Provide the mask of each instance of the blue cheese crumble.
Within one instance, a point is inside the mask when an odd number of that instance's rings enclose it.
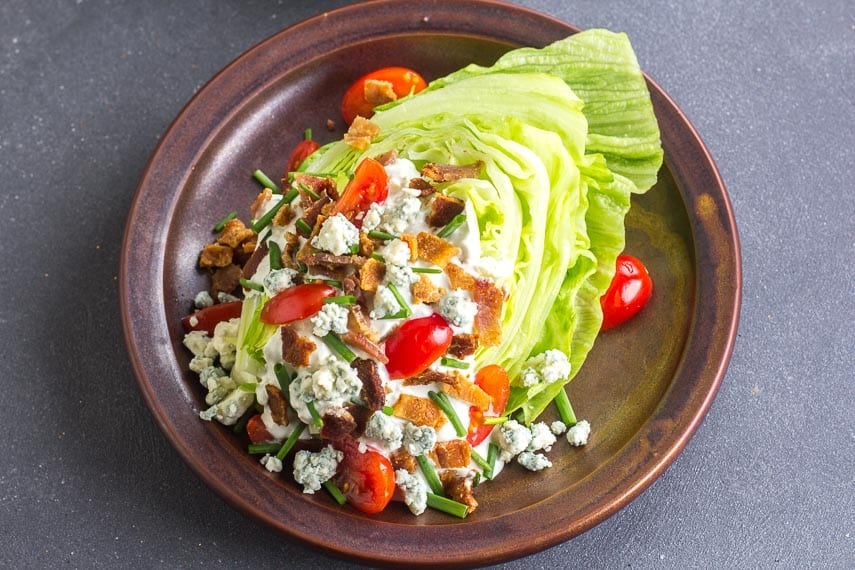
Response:
[[[520,453],[526,450],[531,442],[532,438],[531,431],[525,426],[519,423],[515,420],[509,420],[500,425],[499,430],[493,430],[495,442],[498,446],[500,451],[499,457],[502,461],[507,462]]]
[[[346,307],[335,303],[328,303],[323,305],[322,309],[310,319],[313,326],[313,334],[319,337],[324,337],[330,332],[342,334],[347,332],[348,318],[349,313]]]
[[[437,439],[437,434],[434,428],[427,426],[419,426],[415,424],[409,423],[404,426],[402,444],[404,448],[410,455],[417,456],[423,455],[432,450],[436,443]]]
[[[455,326],[462,328],[466,328],[471,327],[478,310],[477,304],[469,299],[469,294],[465,291],[459,289],[448,292],[440,301],[438,307],[440,314],[450,323]]]
[[[414,515],[419,515],[423,513],[427,506],[427,486],[421,479],[416,476],[412,475],[405,469],[398,469],[395,473],[395,480],[397,485],[402,492],[405,504]]]
[[[559,350],[553,349],[544,352],[528,360],[521,374],[523,386],[528,387],[541,383],[551,383],[566,379],[571,374],[571,366],[565,353]]]
[[[311,494],[320,489],[323,484],[335,475],[339,463],[343,458],[343,453],[328,445],[319,452],[313,453],[306,450],[300,450],[295,454],[293,475],[296,482],[304,487],[303,493]]]
[[[526,450],[532,452],[540,450],[550,451],[553,445],[556,441],[556,437],[551,431],[549,427],[543,422],[538,422],[530,426],[531,440]]]
[[[401,447],[403,440],[403,431],[398,422],[381,411],[376,411],[370,418],[367,423],[365,431],[366,436],[382,442],[385,447],[391,451],[393,451]]]
[[[283,463],[275,456],[268,454],[266,454],[261,458],[260,463],[270,472],[281,472],[283,468]]]
[[[290,268],[284,268],[270,271],[263,279],[263,286],[268,297],[272,297],[281,292],[293,286],[295,276],[299,273],[295,270]]]
[[[349,254],[354,246],[358,246],[359,242],[359,231],[343,214],[337,214],[326,219],[323,223],[319,232],[311,241],[312,246],[331,253],[335,255],[342,255]]]
[[[395,314],[400,311],[401,307],[391,289],[384,285],[379,285],[374,300],[374,307],[369,316],[373,319],[380,319],[386,316]]]
[[[314,402],[317,411],[322,417],[328,409],[339,408],[348,403],[354,398],[358,396],[362,388],[362,383],[355,370],[335,356],[327,355],[314,370],[303,370],[297,378],[289,386],[290,403],[297,413],[300,420],[308,425],[313,425],[312,415],[307,406],[308,402]]]
[[[588,421],[582,419],[568,430],[566,436],[569,443],[574,446],[582,446],[586,445],[591,431],[591,427]]]
[[[522,451],[517,457],[517,462],[529,471],[540,471],[548,467],[552,467],[552,463],[545,455],[528,451]]]

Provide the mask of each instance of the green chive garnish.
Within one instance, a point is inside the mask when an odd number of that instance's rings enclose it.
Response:
[[[562,422],[566,424],[568,428],[571,427],[577,423],[577,419],[565,390],[561,389],[553,400],[555,404]]]
[[[339,289],[343,288],[343,285],[341,281],[335,280],[329,280],[325,279],[321,281],[333,287],[339,288]]]
[[[506,422],[508,417],[503,416],[499,416],[493,417],[489,416],[485,416],[481,422],[485,425],[498,425]]]
[[[465,518],[468,514],[469,510],[468,506],[462,503],[428,492],[427,495],[427,505],[432,508],[460,518]]]
[[[348,305],[352,305],[356,303],[356,297],[352,295],[342,295],[340,296],[336,296],[328,297],[323,300],[323,304],[331,304]]]
[[[372,238],[388,241],[395,240],[393,239],[398,239],[398,236],[385,232],[376,230],[372,230],[368,232],[368,236]]]
[[[273,454],[277,452],[281,447],[281,443],[259,443],[255,444],[249,444],[248,449],[248,453],[252,455],[256,455]]]
[[[346,498],[336,484],[330,479],[323,483],[323,485],[326,489],[332,496],[336,502],[340,505],[344,505],[346,502]]]
[[[371,253],[371,258],[372,258],[383,263],[385,263],[385,258],[380,254],[376,252]]]
[[[448,357],[441,357],[441,365],[453,368],[462,369],[467,369],[470,367],[470,363]]]
[[[241,277],[239,280],[241,286],[246,289],[250,289],[261,292],[264,292],[264,286],[256,282]]]
[[[309,236],[312,232],[312,228],[304,219],[300,218],[295,222],[295,226],[298,231],[305,236]]]
[[[493,475],[493,469],[489,462],[479,454],[473,449],[471,449],[470,454],[472,459],[482,470],[486,478],[492,479]]]
[[[409,317],[412,313],[412,311],[397,288],[394,283],[390,283],[386,286],[391,290],[399,305],[401,310],[391,315],[387,315],[381,318],[383,319],[400,319]]]
[[[495,467],[499,452],[499,449],[497,445],[491,442],[488,446],[488,451],[487,462],[489,465],[491,473],[495,473]]]
[[[443,272],[442,269],[436,268],[412,267],[411,270],[415,273],[436,274],[440,274]]]
[[[217,233],[223,230],[227,222],[237,217],[237,211],[233,211],[228,214],[218,223],[214,227],[212,232]]]
[[[312,197],[313,199],[318,200],[322,197],[318,194],[310,187],[304,183],[300,183],[299,188],[301,189]]]
[[[446,415],[453,426],[458,437],[465,437],[467,432],[460,419],[453,407],[447,395],[443,392],[429,391],[428,395],[432,401],[434,401]]]
[[[275,193],[281,194],[281,190],[278,185],[274,182],[260,169],[256,169],[253,173],[253,177],[263,186],[270,189]]]
[[[269,256],[269,262],[271,270],[277,270],[282,269],[282,263],[281,261],[282,257],[281,250],[277,242],[273,241],[268,242]]]
[[[286,195],[260,218],[256,222],[252,224],[252,228],[256,233],[260,233],[260,231],[270,224],[272,220],[276,215],[281,207],[293,200],[293,195],[289,200],[290,192]]]
[[[312,140],[312,130],[311,128],[307,128],[304,132],[304,140]]]
[[[280,390],[285,391],[287,390],[290,383],[291,379],[290,375],[285,367],[282,363],[277,363],[274,367],[274,373],[278,382]]]
[[[425,478],[432,491],[437,495],[444,496],[444,490],[441,482],[433,466],[425,455],[418,455],[416,459]]]
[[[350,246],[349,250],[351,254],[357,254],[359,251],[360,247],[359,243],[354,243],[354,244]]]
[[[385,415],[390,416],[394,415],[394,408],[391,406],[385,405],[387,406],[383,406],[382,411]]]
[[[335,333],[331,332],[322,338],[322,339],[332,351],[336,353],[349,364],[357,357]]]
[[[294,446],[302,433],[305,429],[306,425],[302,423],[298,423],[298,424],[289,436],[276,454],[277,459],[283,460]]]
[[[437,233],[437,236],[441,238],[445,238],[449,236],[459,227],[466,221],[466,214],[458,214],[445,226]]]
[[[323,427],[323,421],[317,410],[315,406],[314,401],[308,401],[306,404],[307,408],[309,411],[314,425],[319,428]]]

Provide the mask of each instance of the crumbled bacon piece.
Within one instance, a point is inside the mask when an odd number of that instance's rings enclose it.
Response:
[[[344,439],[350,437],[356,428],[356,422],[352,414],[347,410],[343,408],[335,408],[325,413],[322,418],[323,424],[320,431],[320,436],[324,439],[332,441],[339,441]]]
[[[285,204],[279,208],[271,222],[275,226],[287,226],[293,219],[294,215],[294,211],[291,209],[290,204]]]
[[[329,253],[321,252],[307,255],[301,259],[307,266],[333,272],[348,267],[354,267],[359,268],[363,266],[366,261],[364,257],[356,255],[336,255]]]
[[[365,118],[357,116],[352,123],[343,138],[344,142],[348,145],[359,150],[365,150],[380,133],[380,128],[376,124]]]
[[[474,334],[464,334],[453,335],[451,344],[448,350],[449,354],[458,359],[462,359],[472,355],[478,347],[478,337]]]
[[[401,234],[400,239],[405,242],[408,246],[410,251],[410,256],[409,261],[414,261],[418,259],[418,240],[416,236],[412,234]]]
[[[459,253],[459,248],[447,241],[433,234],[425,232],[420,232],[417,236],[417,248],[419,259],[432,263],[440,267],[444,267],[449,263],[450,259]]]
[[[407,394],[401,394],[394,406],[394,416],[408,420],[418,425],[426,425],[438,429],[447,422],[444,414],[431,399],[414,396]]]
[[[295,259],[300,243],[299,238],[296,234],[289,232],[285,232],[285,246],[282,251],[282,266],[287,268],[296,269],[298,266]]]
[[[264,188],[258,195],[254,202],[250,207],[250,211],[253,219],[260,218],[261,210],[264,205],[273,195],[272,190],[268,188]]]
[[[395,471],[399,469],[404,469],[412,474],[415,473],[418,467],[417,461],[415,457],[403,449],[399,449],[391,453],[390,460]]]
[[[249,259],[244,265],[241,276],[245,279],[251,279],[255,273],[260,263],[269,253],[269,248],[267,242],[265,241],[255,250]]]
[[[307,192],[304,188],[308,188],[318,196],[326,196],[333,200],[337,200],[339,196],[337,190],[335,180],[330,177],[323,177],[315,176],[303,173],[295,173],[294,178],[302,199],[310,203],[316,199]]]
[[[448,384],[452,384],[456,382],[454,378],[444,373],[434,370],[428,369],[418,374],[403,380],[403,386],[422,385],[426,385],[434,383]]]
[[[217,268],[212,274],[211,295],[215,300],[220,292],[230,294],[238,288],[241,275],[241,269],[236,265],[232,264],[225,267]]]
[[[443,268],[449,280],[450,287],[453,289],[463,289],[471,292],[475,286],[475,278],[469,274],[461,267],[453,263],[449,263]]]
[[[492,402],[492,398],[483,389],[464,378],[458,372],[451,375],[452,381],[442,385],[442,390],[449,395],[461,400],[465,401],[479,408],[480,410],[485,411],[489,408]]]
[[[323,195],[320,199],[312,201],[305,211],[301,219],[302,219],[308,227],[312,228],[314,234],[314,228],[323,221],[321,216],[323,208],[332,203],[332,199],[327,195]],[[304,233],[298,225],[297,230],[306,238],[310,237],[310,234]]]
[[[421,175],[436,182],[451,182],[466,178],[478,178],[483,168],[484,164],[481,160],[468,165],[452,165],[429,163],[425,164],[421,171]]]
[[[471,448],[468,442],[462,439],[455,439],[446,441],[439,441],[429,453],[429,455],[438,466],[445,469],[452,468],[464,468],[469,466],[471,458]]]
[[[386,272],[386,268],[385,264],[372,258],[368,258],[359,270],[359,287],[364,291],[368,291],[373,292],[377,291],[379,285],[381,284]]]
[[[376,362],[367,359],[357,358],[351,363],[351,367],[355,369],[358,376],[362,383],[362,389],[360,393],[360,397],[370,411],[375,411],[380,410],[385,404],[385,400],[386,396],[381,379],[378,372]]]
[[[282,352],[283,360],[295,367],[307,367],[310,362],[310,357],[316,348],[316,344],[312,341],[300,335],[289,325],[281,326]]]
[[[437,189],[429,182],[423,178],[414,178],[409,181],[408,187],[419,191],[419,195],[423,197],[433,194]]]
[[[442,227],[451,222],[453,218],[464,211],[465,207],[465,203],[461,200],[452,196],[448,196],[441,194],[437,194],[431,204],[431,209],[426,219],[427,223],[433,227]]]
[[[471,478],[465,477],[458,475],[456,471],[440,471],[440,478],[444,489],[447,495],[454,500],[468,506],[470,513],[478,507],[478,503],[474,496]]]
[[[281,389],[272,385],[268,384],[264,386],[268,397],[268,405],[273,421],[279,425],[288,425],[288,402]]]
[[[364,232],[360,232],[359,237],[359,255],[366,257],[370,257],[377,247],[377,243]]]
[[[393,101],[397,100],[397,94],[395,93],[393,84],[389,81],[373,79],[367,79],[364,84],[363,91],[365,100],[374,107]]]
[[[375,160],[384,166],[388,166],[396,161],[398,157],[397,150],[393,149],[375,157]]]
[[[348,307],[349,312],[348,325],[348,329],[354,332],[361,334],[371,341],[376,343],[379,338],[378,332],[371,328],[370,322],[360,305],[356,304]],[[345,288],[345,294],[353,294],[347,292],[347,288]]]
[[[367,338],[366,336],[358,332],[351,331],[341,334],[341,339],[347,343],[361,350],[374,359],[385,364],[388,363],[388,358],[380,347]]]
[[[228,221],[225,225],[217,238],[217,242],[232,248],[236,248],[245,241],[255,236],[255,232],[251,229],[246,227],[241,220],[236,218]]]
[[[502,307],[504,300],[504,293],[488,280],[482,279],[477,279],[475,289],[472,293],[478,308],[473,327],[474,331],[479,335],[479,341],[485,346],[497,346],[501,341],[502,334],[501,319]]]
[[[434,285],[433,281],[425,275],[421,274],[416,282],[412,286],[413,303],[435,303],[441,299],[445,292],[444,288]]]
[[[205,246],[200,255],[199,262],[199,266],[203,268],[225,267],[232,264],[234,253],[232,248],[218,243],[213,243]]]

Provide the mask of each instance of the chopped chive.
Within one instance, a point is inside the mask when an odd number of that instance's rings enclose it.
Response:
[[[260,169],[256,169],[253,173],[253,177],[263,186],[270,189],[275,193],[281,193],[281,190],[278,185],[274,182]]]
[[[283,460],[294,446],[302,433],[305,429],[306,425],[302,423],[298,423],[298,424],[281,447],[276,454],[277,459]]]
[[[323,427],[323,421],[317,410],[315,406],[314,401],[307,401],[306,406],[311,415],[314,426],[319,428]]]
[[[429,461],[425,455],[418,455],[416,459],[425,478],[432,491],[439,496],[444,496],[444,489],[434,468],[430,461]]]
[[[311,128],[307,128],[304,132],[304,140],[312,140],[312,130]]]
[[[295,174],[300,173],[309,176],[321,178],[331,177],[332,178],[337,178],[337,173],[321,172],[308,172],[290,171],[288,174],[289,179],[292,179]]]
[[[499,449],[497,445],[493,443],[489,443],[488,448],[487,462],[490,467],[491,473],[495,473],[495,467],[499,452]]]
[[[485,416],[481,422],[485,425],[498,425],[506,422],[508,417],[502,416]]]
[[[288,203],[287,199],[288,195],[286,195],[260,218],[252,224],[252,230],[258,233],[268,225],[269,225],[278,212],[284,205]]]
[[[248,453],[252,455],[256,455],[273,454],[277,452],[281,447],[281,443],[254,443],[248,445]]]
[[[460,369],[467,369],[470,367],[470,363],[449,357],[441,357],[441,364],[448,367]]]
[[[466,214],[458,214],[445,226],[437,233],[437,236],[441,238],[445,238],[449,236],[460,226],[466,221]]]
[[[390,416],[394,415],[394,408],[391,406],[385,405],[387,406],[383,406],[382,411],[385,415]]]
[[[335,287],[341,289],[343,286],[342,282],[337,280],[331,280],[326,279],[322,280],[322,282],[333,287]]]
[[[282,201],[283,201],[289,204],[299,195],[299,191],[296,189],[291,189],[290,191],[283,196]]]
[[[285,367],[282,363],[277,363],[274,367],[274,373],[276,378],[279,385],[280,390],[284,391],[288,389],[291,379],[290,375]]]
[[[553,401],[555,404],[562,422],[566,424],[568,428],[571,427],[577,423],[577,419],[573,410],[565,389],[561,389],[556,396]]]
[[[488,479],[493,479],[493,468],[488,461],[475,451],[476,450],[471,448],[470,455],[473,461],[483,470],[484,476]]]
[[[482,477],[482,473],[477,471],[476,471],[473,478],[473,486],[477,486],[480,485]]]
[[[368,236],[372,238],[388,241],[395,240],[393,239],[398,239],[398,236],[385,232],[376,230],[372,230],[368,232]]]
[[[329,479],[322,484],[332,496],[336,502],[340,505],[344,505],[346,503],[347,499],[338,487],[332,480],[333,479]]]
[[[282,255],[281,250],[277,242],[272,241],[268,243],[269,255],[269,262],[271,270],[277,270],[282,269]]]
[[[436,268],[412,267],[411,270],[415,273],[436,274],[440,274],[443,272],[441,268]]]
[[[352,305],[356,303],[356,297],[352,295],[342,295],[340,296],[336,296],[328,297],[323,300],[323,304],[331,304],[348,305]]]
[[[453,407],[447,395],[443,392],[429,391],[428,394],[431,400],[435,402],[446,415],[453,426],[458,437],[465,437],[467,432],[460,419]]]
[[[268,228],[265,232],[263,236],[258,240],[261,242],[266,242],[272,235],[272,231]]]
[[[352,363],[356,356],[335,333],[331,332],[321,338],[332,351],[336,353],[349,364]]]
[[[349,251],[350,253],[354,255],[358,253],[360,248],[360,244],[359,243],[355,243],[350,246]]]
[[[256,282],[241,277],[239,280],[241,286],[246,289],[250,289],[261,292],[264,292],[264,286]]]
[[[383,263],[385,263],[385,258],[380,254],[376,252],[371,253],[371,258],[372,258]]]
[[[308,266],[303,262],[298,260],[297,263],[300,272],[305,273],[308,271]]]
[[[247,382],[249,383],[243,383],[238,386],[238,389],[246,393],[255,393],[256,389],[258,385],[257,383]]]
[[[299,188],[301,189],[314,199],[318,201],[321,197],[320,195],[316,193],[313,189],[304,183],[300,183]]]
[[[433,493],[427,492],[427,505],[432,508],[460,518],[465,518],[469,512],[469,507],[464,504]]]
[[[312,234],[313,229],[303,218],[299,218],[295,223],[295,226],[298,231],[306,237]]]
[[[409,317],[412,313],[411,309],[402,296],[397,287],[394,283],[389,283],[387,286],[392,292],[398,302],[401,309],[393,318],[404,318]]]
[[[219,222],[214,226],[213,231],[215,234],[223,230],[227,222],[237,217],[237,211],[233,211],[228,214]]]

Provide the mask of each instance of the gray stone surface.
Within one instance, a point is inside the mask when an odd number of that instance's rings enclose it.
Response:
[[[117,271],[123,226],[136,183],[161,134],[188,99],[214,73],[247,48],[293,22],[349,2],[57,0],[4,0],[0,5],[0,241],[6,262],[0,277],[0,315],[3,434],[0,449],[0,567],[347,567],[289,541],[235,512],[194,477],[160,433],[138,394],[123,344],[118,311]],[[855,245],[855,8],[850,0],[727,2],[721,0],[649,2],[529,0],[521,3],[586,28],[603,27],[629,32],[643,67],[676,100],[700,132],[718,164],[733,201],[743,246],[744,302],[739,335],[730,369],[711,411],[686,450],[655,484],[621,512],[580,537],[505,567],[653,568],[694,567],[855,567],[855,349],[855,282],[851,268]]]

